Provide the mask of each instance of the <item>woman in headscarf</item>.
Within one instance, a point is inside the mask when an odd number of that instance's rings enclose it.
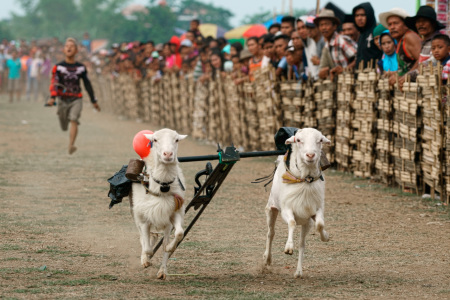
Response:
[[[383,52],[382,59],[378,63],[380,73],[383,74],[386,72],[398,72],[398,64],[396,50],[397,41],[390,36],[389,30],[385,30],[380,34],[379,39],[379,43]]]

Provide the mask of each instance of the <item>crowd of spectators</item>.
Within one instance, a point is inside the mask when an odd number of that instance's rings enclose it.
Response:
[[[203,37],[199,30],[200,20],[192,20],[189,29],[182,38],[174,36],[166,43],[156,45],[151,41],[114,44],[106,69],[114,73],[129,73],[136,81],[147,76],[158,81],[164,73],[176,72],[183,75],[193,72],[194,78],[204,82],[229,73],[236,84],[254,80],[254,73],[262,67],[273,66],[278,79],[300,80],[326,78],[333,77],[347,69],[375,67],[380,74],[390,78],[391,85],[398,82],[401,87],[407,75],[414,79],[417,74],[419,64],[439,63],[444,66],[444,79],[449,68],[447,48],[440,54],[434,54],[432,44],[447,44],[448,37],[439,33],[444,27],[436,18],[436,13],[431,7],[422,6],[414,17],[410,16],[402,8],[395,8],[378,15],[381,24],[377,24],[375,11],[369,1],[355,6],[350,14],[341,21],[332,10],[324,9],[316,16],[284,16],[280,23],[275,23],[270,26],[266,35],[247,38],[244,45],[239,42],[230,43],[224,38]]]
[[[236,84],[254,80],[256,71],[262,67],[273,66],[278,79],[301,80],[333,77],[347,69],[375,66],[380,74],[389,78],[391,84],[399,83],[400,88],[408,75],[413,81],[418,74],[419,64],[441,64],[443,68],[443,79],[447,79],[450,68],[449,54],[450,42],[449,36],[439,33],[444,27],[436,18],[436,13],[432,7],[421,6],[416,16],[409,16],[402,8],[394,8],[378,15],[381,24],[377,24],[375,12],[370,3],[366,2],[358,5],[352,9],[352,14],[346,15],[344,21],[337,18],[332,10],[324,9],[316,16],[283,17],[280,23],[272,24],[265,35],[247,38],[244,45],[239,42],[229,43],[224,37],[216,38],[203,36],[199,30],[200,20],[192,20],[188,31],[182,37],[172,36],[165,44],[156,44],[152,41],[137,41],[114,43],[110,49],[104,49],[91,53],[89,34],[84,34],[78,59],[87,66],[89,70],[109,76],[128,74],[137,82],[146,77],[158,82],[166,73],[175,73],[181,76],[192,74],[195,79],[204,82],[229,74]],[[48,95],[48,81],[50,77],[51,65],[63,59],[60,54],[62,45],[56,38],[40,45],[34,41],[28,44],[23,41],[16,44],[4,40],[0,46],[1,91],[8,89],[12,101],[14,93],[24,93],[29,100],[30,96],[35,99]]]
[[[3,39],[0,45],[0,93],[8,93],[10,102],[16,101],[20,101],[21,99],[45,102],[50,96],[49,90],[52,67],[58,62],[64,60],[63,48],[63,44],[58,38],[54,38],[42,40],[33,40],[29,42],[23,40],[17,41],[10,41]],[[84,62],[90,65],[90,58],[89,49],[85,46],[80,45],[79,60]]]

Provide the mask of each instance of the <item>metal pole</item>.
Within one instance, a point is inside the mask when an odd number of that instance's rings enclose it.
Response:
[[[275,150],[271,151],[263,151],[245,152],[239,153],[239,157],[241,158],[258,157],[275,156],[280,155],[284,155],[286,151],[282,150]],[[187,162],[204,161],[215,160],[219,160],[219,155],[217,154],[215,155],[193,156],[183,157],[179,157],[178,160],[180,162]]]
[[[316,0],[316,15],[318,15],[320,10],[320,0]]]

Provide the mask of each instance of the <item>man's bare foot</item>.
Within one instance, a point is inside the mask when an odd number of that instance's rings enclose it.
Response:
[[[77,149],[78,148],[74,146],[70,146],[69,149],[69,153],[70,155],[74,153]]]

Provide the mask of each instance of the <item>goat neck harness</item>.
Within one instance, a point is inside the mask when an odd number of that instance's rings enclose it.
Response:
[[[319,175],[320,176],[314,177],[309,175],[304,178],[299,178],[297,177],[290,171],[288,166],[290,161],[291,150],[288,150],[285,155],[284,158],[284,162],[286,170],[286,172],[282,175],[283,183],[292,184],[297,183],[301,183],[305,182],[307,183],[311,183],[319,179],[323,180],[324,181],[321,171]]]
[[[150,176],[155,183],[160,184],[160,188],[161,193],[155,193],[153,192],[149,189],[150,185],[150,181],[141,181],[141,183],[144,187],[146,191],[146,194],[149,194],[153,196],[160,197],[162,193],[166,193],[170,191],[170,184],[172,184],[177,179],[180,186],[183,191],[185,191],[185,189],[181,181],[178,177],[175,179],[169,182],[162,182],[158,180],[157,180],[150,175]],[[175,193],[173,193],[174,200],[175,206],[175,211],[176,211],[182,207],[184,203],[184,199],[179,195]]]
[[[160,191],[163,193],[169,192],[170,190],[170,184],[172,184],[175,180],[175,179],[169,182],[162,182],[156,179],[152,176],[151,175],[152,180],[156,183],[160,185]]]

